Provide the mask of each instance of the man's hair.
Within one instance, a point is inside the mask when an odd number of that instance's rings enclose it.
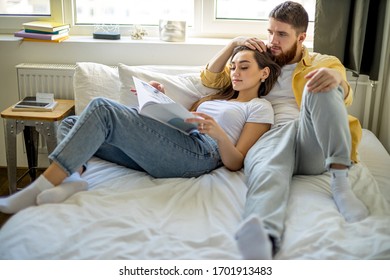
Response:
[[[308,23],[308,15],[306,11],[302,5],[298,3],[291,1],[287,1],[282,3],[277,6],[270,12],[269,16],[277,20],[278,21],[283,22],[289,24],[296,30],[297,34],[307,31]]]

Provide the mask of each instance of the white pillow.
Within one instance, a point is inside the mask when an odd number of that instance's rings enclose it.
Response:
[[[90,101],[96,97],[106,97],[124,104],[132,106],[138,104],[136,96],[129,91],[134,87],[132,75],[146,81],[155,80],[165,85],[165,93],[177,102],[182,104],[188,109],[195,101],[204,96],[216,92],[215,90],[203,86],[200,80],[200,76],[201,66],[169,66],[165,65],[129,66],[120,63],[118,67],[114,67],[92,62],[78,62],[75,72],[73,81],[75,100],[75,108],[76,114],[80,114]]]
[[[153,80],[162,83],[165,89],[165,94],[171,98],[176,102],[181,103],[185,108],[190,108],[193,103],[202,97],[216,92],[216,90],[208,88],[202,85],[200,78],[201,66],[128,66],[119,62],[118,66],[118,70],[121,83],[121,90],[120,102],[127,105],[137,104],[134,94],[129,90],[134,89],[133,75],[134,76],[147,82]]]
[[[117,67],[112,67],[101,64],[89,62],[78,62],[76,68],[73,81],[75,100],[75,113],[80,114],[81,112],[94,97],[106,97],[118,101],[120,100],[120,82]]]

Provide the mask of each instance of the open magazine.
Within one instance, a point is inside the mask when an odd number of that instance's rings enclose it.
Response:
[[[134,77],[133,77],[138,99],[139,107],[138,111],[142,115],[152,118],[178,130],[186,134],[189,134],[198,128],[196,123],[189,123],[185,122],[185,119],[195,117],[184,106],[174,101],[166,95],[155,88],[146,82]]]

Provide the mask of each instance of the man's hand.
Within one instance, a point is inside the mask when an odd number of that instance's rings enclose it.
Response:
[[[235,46],[246,46],[254,50],[256,49],[261,52],[266,51],[267,51],[267,48],[264,42],[261,40],[257,38],[251,37],[252,38],[244,37],[237,37],[233,39],[232,42]]]
[[[345,92],[345,88],[343,84],[343,79],[340,73],[336,70],[328,68],[320,68],[315,70],[313,70],[304,77],[309,80],[307,87],[309,91],[314,93],[321,92],[327,92],[334,89],[340,85],[343,86]]]

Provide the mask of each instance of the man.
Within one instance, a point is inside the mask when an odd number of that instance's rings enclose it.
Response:
[[[304,8],[298,3],[287,1],[275,7],[269,14],[269,45],[255,38],[236,37],[213,58],[201,74],[203,85],[214,88],[224,88],[230,81],[226,64],[234,47],[238,45],[243,45],[263,51],[269,48],[283,69],[277,83],[268,95],[264,97],[272,103],[275,115],[275,123],[270,131],[263,135],[247,155],[244,166],[249,186],[244,214],[245,220],[236,234],[237,244],[244,258],[249,259],[269,259],[279,250],[292,174],[317,175],[330,170],[331,176],[331,191],[337,207],[347,222],[357,222],[368,216],[368,210],[352,191],[348,178],[348,167],[357,160],[356,149],[361,137],[361,127],[356,118],[348,117],[345,106],[352,103],[352,90],[346,79],[346,72],[344,67],[336,57],[308,52],[304,45],[308,23],[308,15]]]

